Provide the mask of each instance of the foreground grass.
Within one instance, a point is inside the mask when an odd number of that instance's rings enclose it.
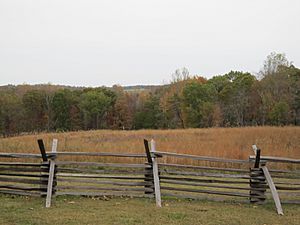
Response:
[[[134,225],[139,224],[148,225],[152,224],[193,225],[210,225],[214,224],[223,225],[235,225],[239,224],[246,225],[274,225],[289,224],[296,225],[300,223],[300,207],[295,205],[284,205],[284,216],[280,216],[276,214],[273,204],[258,206],[248,204],[220,203],[200,201],[176,200],[164,200],[162,209],[156,208],[154,201],[149,199],[132,199],[124,198],[102,199],[72,197],[61,197],[55,199],[51,208],[44,208],[44,199],[40,198],[16,197],[17,196],[0,195],[1,206],[0,215],[0,224],[6,225],[53,224],[95,224]]]

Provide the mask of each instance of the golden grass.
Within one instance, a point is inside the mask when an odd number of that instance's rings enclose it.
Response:
[[[115,152],[138,153],[144,153],[143,138],[156,140],[156,147],[158,151],[166,151],[207,156],[212,156],[237,159],[248,159],[249,155],[253,154],[251,146],[255,144],[262,149],[262,155],[289,157],[292,158],[300,158],[300,127],[247,127],[243,128],[218,128],[196,129],[174,130],[152,130],[124,131],[102,130],[59,133],[44,133],[36,135],[29,135],[7,138],[0,138],[0,152],[8,152],[39,153],[37,139],[42,138],[45,143],[47,152],[51,150],[51,142],[53,138],[59,139],[58,146],[58,151]]]

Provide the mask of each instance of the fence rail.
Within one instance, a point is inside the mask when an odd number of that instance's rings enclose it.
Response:
[[[43,163],[29,163],[21,162],[23,163],[15,162],[0,162],[0,193],[13,194],[21,195],[38,196],[42,196],[46,194],[47,189],[49,166],[48,161],[47,163],[41,162]],[[21,156],[17,154],[15,158],[19,158]]]
[[[0,158],[5,158],[4,162],[0,159],[0,193],[36,196],[46,196],[46,206],[51,206],[51,198],[59,195],[106,196],[126,196],[155,198],[157,205],[161,208],[161,197],[171,197],[195,199],[223,200],[242,202],[263,203],[269,200],[271,196],[278,194],[277,202],[300,204],[300,172],[298,168],[291,170],[287,169],[267,168],[268,164],[285,163],[294,167],[300,165],[300,159],[265,156],[249,156],[249,160],[231,159],[183,154],[160,151],[156,151],[154,140],[149,145],[148,140],[144,140],[145,154],[94,152],[62,152],[56,151],[57,143],[53,142],[52,152],[46,152],[42,141],[38,140],[41,154],[19,153],[0,153]],[[108,157],[122,158],[121,162],[114,162]],[[179,159],[178,163],[168,163],[169,158]],[[86,157],[91,157],[92,161],[85,161]],[[22,162],[14,162],[14,159],[21,159]],[[266,180],[266,170],[269,175]],[[275,185],[270,188],[270,183]],[[71,160],[73,156],[77,158]]]
[[[196,160],[200,160],[214,162],[232,163],[237,163],[241,164],[248,163],[250,162],[247,160],[229,159],[227,159],[215,157],[199,156],[195,155],[183,154],[167,152],[162,152],[159,151],[151,153],[153,154],[157,157],[168,156],[170,156],[178,158],[183,158]]]
[[[263,156],[262,155],[261,160],[264,160],[268,162],[286,163],[291,163],[300,164],[300,159],[295,159],[289,158],[279,157],[267,156]],[[254,157],[253,155],[249,157],[250,161],[256,160],[255,159],[255,155]]]

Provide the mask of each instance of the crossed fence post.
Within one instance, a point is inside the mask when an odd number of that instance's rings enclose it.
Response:
[[[151,149],[150,151],[149,146],[149,144],[147,140],[145,138],[144,140],[144,144],[148,162],[151,166],[152,167],[145,171],[148,172],[152,170],[152,174],[149,176],[146,172],[145,177],[145,182],[147,178],[147,181],[151,180],[152,181],[152,185],[154,188],[154,193],[157,207],[162,207],[161,202],[160,182],[159,177],[159,171],[158,166],[157,157],[155,154],[156,150],[155,146],[155,142],[152,138],[150,147]]]
[[[266,166],[266,162],[262,161],[261,160],[261,150],[255,145],[252,146],[252,147],[255,154],[255,161],[254,168],[250,168],[250,202],[253,203],[261,203],[265,202],[266,198],[265,192],[266,192],[267,185],[268,185],[271,191],[273,199],[275,203],[276,208],[279,215],[283,215],[283,212],[279,196],[276,188],[268,169]]]
[[[260,159],[261,152],[262,151],[255,146],[257,145],[253,145],[252,147],[255,154],[255,160],[254,167],[250,167],[250,180],[249,178],[250,186],[250,203],[257,203],[261,204],[265,202],[266,198],[265,194],[267,186],[265,177],[263,171],[260,166],[265,164],[265,162],[261,162],[261,157]]]
[[[40,189],[45,191],[44,186],[48,185],[47,186],[46,203],[47,208],[51,206],[51,200],[52,196],[55,192],[56,180],[56,175],[55,154],[57,151],[57,145],[58,141],[57,139],[53,139],[51,153],[55,153],[49,157],[47,155],[45,149],[44,144],[42,139],[39,139],[38,142],[39,147],[42,157],[43,161],[43,165],[45,162],[46,168],[50,169],[47,171],[49,171],[48,176],[46,174],[46,176],[42,178],[41,184],[43,187]],[[41,169],[42,173],[43,172],[45,168],[44,164]]]

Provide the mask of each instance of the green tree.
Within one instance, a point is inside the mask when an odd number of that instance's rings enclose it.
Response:
[[[259,84],[258,92],[262,102],[261,109],[261,115],[263,116],[263,120],[262,125],[267,124],[277,124],[278,120],[273,116],[274,108],[279,102],[287,104],[289,110],[288,117],[285,117],[286,121],[283,123],[288,124],[292,123],[297,124],[298,119],[299,115],[299,105],[298,101],[299,97],[299,87],[300,89],[299,80],[300,74],[298,69],[292,66],[287,67],[285,66],[279,66],[277,72],[273,74],[269,74],[262,79]]]
[[[106,90],[101,88],[102,89],[89,89],[84,92],[81,97],[80,106],[83,112],[85,123],[84,121],[85,127],[86,129],[90,128],[95,129],[104,128],[104,123],[103,125],[105,115],[113,104],[114,104],[115,100],[115,96],[114,96],[113,92],[109,91]]]
[[[289,105],[291,112],[291,120],[290,122],[295,125],[300,125],[300,69],[292,65],[288,66],[290,67],[282,66],[279,69],[279,73],[285,74],[289,81],[289,89],[288,87],[289,93],[289,98],[288,96],[289,101]]]
[[[225,126],[243,126],[249,124],[251,124],[253,119],[250,113],[252,105],[251,104],[251,97],[256,80],[255,76],[251,75],[250,73],[246,73],[238,71],[232,71],[222,76],[213,77],[208,83],[213,86],[217,94],[217,100],[222,112],[222,119]]]
[[[82,114],[79,107],[79,97],[81,93],[81,91],[72,91],[67,89],[63,89],[56,92],[54,95],[52,103],[52,107],[54,116],[53,117],[53,122],[55,130],[78,130],[82,128],[82,121],[81,123],[82,118]]]
[[[151,95],[150,96],[146,101],[141,109],[135,114],[134,119],[134,128],[137,129],[153,129],[164,128],[165,126],[164,114],[160,106],[159,98],[157,96]]]
[[[289,105],[285,102],[277,102],[279,103],[275,103],[275,104],[271,111],[269,116],[271,120],[274,125],[286,125],[288,120],[289,114]]]
[[[187,117],[187,122],[189,127],[205,127],[212,126],[213,122],[213,113],[217,94],[213,86],[209,84],[204,84],[193,82],[186,85],[183,91],[183,100]]]

